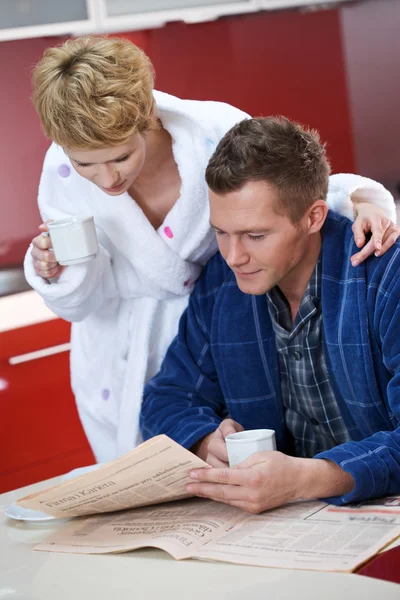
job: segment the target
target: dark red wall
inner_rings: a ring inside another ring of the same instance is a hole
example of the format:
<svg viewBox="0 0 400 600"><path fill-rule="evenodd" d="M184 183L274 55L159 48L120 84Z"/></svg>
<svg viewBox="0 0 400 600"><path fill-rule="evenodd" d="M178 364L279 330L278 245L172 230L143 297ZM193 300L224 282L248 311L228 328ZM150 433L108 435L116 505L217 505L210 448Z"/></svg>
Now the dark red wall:
<svg viewBox="0 0 400 600"><path fill-rule="evenodd" d="M214 22L191 25L175 23L163 28L138 33L122 34L141 46L152 60L156 71L156 88L182 97L226 101L254 115L282 114L319 129L324 140L329 143L329 151L335 171L354 171L354 162L352 140L338 10L305 13L292 11L261 13L225 18Z"/></svg>
<svg viewBox="0 0 400 600"><path fill-rule="evenodd" d="M30 100L31 92L31 75L33 66L39 59L46 48L59 42L59 38L39 38L4 42L0 42L0 71L1 75L0 96L0 252L0 267L16 263L21 260L30 240L36 232L39 221L39 212L37 206L37 191L43 158L49 143L44 137L40 129L38 118Z"/></svg>

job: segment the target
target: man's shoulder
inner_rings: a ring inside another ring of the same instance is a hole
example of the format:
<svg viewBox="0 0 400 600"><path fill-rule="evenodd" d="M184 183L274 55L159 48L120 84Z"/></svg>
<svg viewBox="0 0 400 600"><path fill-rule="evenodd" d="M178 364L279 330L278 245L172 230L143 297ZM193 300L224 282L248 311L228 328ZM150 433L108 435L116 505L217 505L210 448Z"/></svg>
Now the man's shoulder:
<svg viewBox="0 0 400 600"><path fill-rule="evenodd" d="M347 237L352 235L352 228L353 222L347 217L340 214L330 209L329 208L327 217L323 227L324 234L335 235L338 239L340 236Z"/></svg>
<svg viewBox="0 0 400 600"><path fill-rule="evenodd" d="M215 298L225 286L236 285L235 277L232 271L228 266L219 251L207 262L202 274L197 283L195 289L195 294L199 300L206 300Z"/></svg>
<svg viewBox="0 0 400 600"><path fill-rule="evenodd" d="M350 257L358 251L354 241L352 229L352 223L349 219L329 210L322 229L322 236L323 240L322 249L322 254L323 276L327 276L333 279L341 280L346 277L347 268L350 263Z"/></svg>
<svg viewBox="0 0 400 600"><path fill-rule="evenodd" d="M368 287L374 287L382 292L381 296L386 296L387 300L393 292L398 300L400 292L400 242L398 239L391 248L385 252L385 254L379 257L371 256L366 259L365 264L365 271L368 281Z"/></svg>
<svg viewBox="0 0 400 600"><path fill-rule="evenodd" d="M351 256L359 251L354 241L354 235L352 229L352 223L349 219L331 211L330 210L323 230L324 234L323 255L323 275L342 284L365 279L367 287L379 287L387 290L395 284L400 285L400 240L396 241L392 247L381 256L371 255L356 268L351 265Z"/></svg>

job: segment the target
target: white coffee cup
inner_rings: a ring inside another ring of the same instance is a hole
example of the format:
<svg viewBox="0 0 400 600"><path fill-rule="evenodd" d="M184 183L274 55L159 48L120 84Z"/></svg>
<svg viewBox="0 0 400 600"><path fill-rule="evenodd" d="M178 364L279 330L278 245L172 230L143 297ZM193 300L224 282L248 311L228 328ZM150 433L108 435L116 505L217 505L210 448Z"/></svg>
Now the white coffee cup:
<svg viewBox="0 0 400 600"><path fill-rule="evenodd" d="M259 452L276 450L275 431L270 429L258 429L254 430L243 431L228 435L225 439L230 467L237 465L253 454Z"/></svg>
<svg viewBox="0 0 400 600"><path fill-rule="evenodd" d="M93 259L99 251L95 225L93 216L72 216L65 218L53 221L47 224L54 252L56 259L60 265L73 265L87 262Z"/></svg>

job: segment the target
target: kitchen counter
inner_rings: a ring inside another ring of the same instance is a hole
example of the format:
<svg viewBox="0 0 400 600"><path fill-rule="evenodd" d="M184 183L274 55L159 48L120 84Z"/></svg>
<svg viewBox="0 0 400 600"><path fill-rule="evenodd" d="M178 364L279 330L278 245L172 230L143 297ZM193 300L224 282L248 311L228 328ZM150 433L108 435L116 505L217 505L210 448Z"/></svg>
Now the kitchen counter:
<svg viewBox="0 0 400 600"><path fill-rule="evenodd" d="M0 332L7 331L47 321L58 318L44 303L41 297L34 291L29 291L2 297L0 299Z"/></svg>
<svg viewBox="0 0 400 600"><path fill-rule="evenodd" d="M183 599L202 600L206 598L225 600L240 600L247 597L257 600L269 598L280 600L362 600L381 597L387 600L399 600L399 585L354 574L329 573L244 566L239 565L191 560L177 561L161 550L147 549L116 555L80 555L33 551L32 547L63 525L49 524L35 525L8 520L3 510L16 499L50 485L60 482L62 478L56 478L50 481L37 484L0 496L0 598L19 600L71 600L85 600L92 598L103 600L115 597L119 600L179 600Z"/></svg>
<svg viewBox="0 0 400 600"><path fill-rule="evenodd" d="M24 270L22 266L17 267L1 268L0 271L0 297L18 293L32 289L27 282L24 275Z"/></svg>

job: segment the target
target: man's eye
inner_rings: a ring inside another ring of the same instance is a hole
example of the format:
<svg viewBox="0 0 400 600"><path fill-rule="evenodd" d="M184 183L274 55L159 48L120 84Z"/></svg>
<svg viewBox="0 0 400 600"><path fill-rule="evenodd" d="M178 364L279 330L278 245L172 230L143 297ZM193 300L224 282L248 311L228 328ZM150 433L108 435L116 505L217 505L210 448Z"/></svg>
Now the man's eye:
<svg viewBox="0 0 400 600"><path fill-rule="evenodd" d="M265 235L254 235L248 234L249 239L256 241L260 241L264 239L265 237Z"/></svg>
<svg viewBox="0 0 400 600"><path fill-rule="evenodd" d="M78 167L86 167L91 166L87 163L76 163Z"/></svg>

